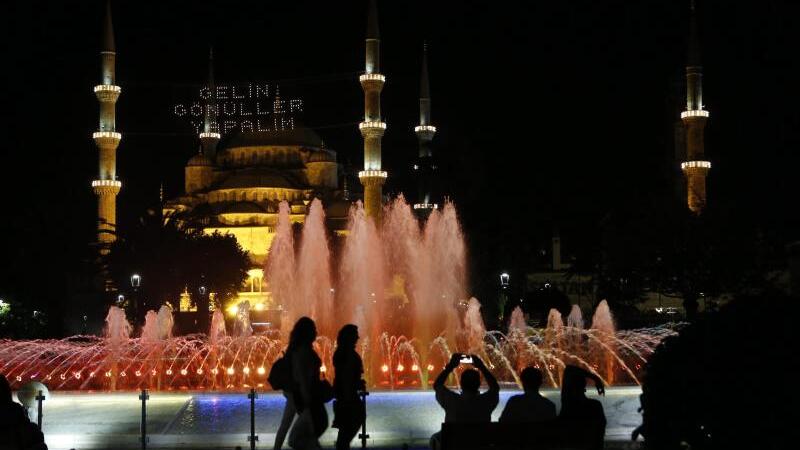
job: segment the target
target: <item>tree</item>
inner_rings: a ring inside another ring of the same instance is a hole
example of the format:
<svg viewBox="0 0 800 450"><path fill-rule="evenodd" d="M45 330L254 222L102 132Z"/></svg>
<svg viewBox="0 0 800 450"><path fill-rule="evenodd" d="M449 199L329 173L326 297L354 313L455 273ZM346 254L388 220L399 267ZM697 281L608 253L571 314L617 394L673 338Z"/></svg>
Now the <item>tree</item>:
<svg viewBox="0 0 800 450"><path fill-rule="evenodd" d="M215 293L216 299L221 302L234 296L246 278L250 263L248 256L232 235L208 234L186 222L171 219L164 224L156 214L142 218L138 225L125 234L120 236L112 246L107 259L109 274L121 293L132 301L126 303L137 321L142 321L146 309L155 309L167 302L177 309L180 295L185 289L191 294L199 311L208 311L209 293ZM141 276L141 285L134 289L131 285L131 277L134 273ZM207 314L200 314L200 321L207 320ZM205 290L205 295L201 295L201 287Z"/></svg>

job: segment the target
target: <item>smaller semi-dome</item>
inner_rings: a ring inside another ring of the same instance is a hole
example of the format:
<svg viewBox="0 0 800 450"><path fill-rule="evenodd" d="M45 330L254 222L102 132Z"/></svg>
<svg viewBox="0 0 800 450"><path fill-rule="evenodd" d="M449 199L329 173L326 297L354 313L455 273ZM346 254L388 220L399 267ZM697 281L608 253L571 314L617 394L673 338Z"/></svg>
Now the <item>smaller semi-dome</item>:
<svg viewBox="0 0 800 450"><path fill-rule="evenodd" d="M213 166L213 162L206 156L202 154L197 154L190 158L186 165L188 167L196 167L209 166Z"/></svg>

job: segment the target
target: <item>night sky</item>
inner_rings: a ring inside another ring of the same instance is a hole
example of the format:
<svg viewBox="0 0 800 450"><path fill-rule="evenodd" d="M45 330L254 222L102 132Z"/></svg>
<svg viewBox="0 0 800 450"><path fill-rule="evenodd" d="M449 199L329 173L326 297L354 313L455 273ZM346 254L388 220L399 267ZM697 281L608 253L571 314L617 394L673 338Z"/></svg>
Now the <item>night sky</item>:
<svg viewBox="0 0 800 450"><path fill-rule="evenodd" d="M408 172L418 149L413 129L417 120L419 67L423 40L428 40L436 155L443 161L442 181L458 207L480 277L504 269L523 270L555 224L564 231L565 246L594 234L601 220L612 211L671 191L679 171L674 156L673 128L683 106L688 0L538 1L379 1L383 72L388 80L382 98L383 114L389 125L383 144L384 168L390 172L389 192L409 191ZM161 182L168 198L183 192L183 165L198 149L193 130L173 115L172 105L205 82L208 47L214 45L217 83L256 81L280 83L284 95L305 100L304 122L315 128L342 161L361 166L364 148L356 125L363 113L363 95L356 78L363 69L366 1L126 1L113 1L117 54L117 84L123 88L117 107L117 129L124 135L117 156L117 171L124 185L117 205L123 229L150 208L157 208ZM97 173L97 151L89 135L97 128L97 104L91 88L100 80L99 56L104 2L71 0L58 2L13 0L4 7L4 108L2 156L3 232L1 256L18 261L16 270L65 267L84 256L94 234L96 201L88 185ZM800 41L800 6L796 1L698 1L703 52L705 105L712 112L706 134L706 153L714 165L709 180L709 211L735 223L765 229L781 241L797 239L800 148L800 64L795 43Z"/></svg>

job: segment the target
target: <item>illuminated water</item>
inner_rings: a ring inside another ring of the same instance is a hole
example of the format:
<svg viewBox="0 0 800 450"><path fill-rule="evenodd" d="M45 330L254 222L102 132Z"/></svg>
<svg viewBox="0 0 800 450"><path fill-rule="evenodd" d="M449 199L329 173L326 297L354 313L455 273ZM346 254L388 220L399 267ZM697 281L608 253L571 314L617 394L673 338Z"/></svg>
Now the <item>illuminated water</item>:
<svg viewBox="0 0 800 450"><path fill-rule="evenodd" d="M105 337L76 336L60 340L0 341L0 369L16 387L30 380L41 380L53 389L80 390L236 390L265 387L268 371L285 347L287 327L304 314L316 319L321 335L315 346L323 361L323 376L332 377L333 339L338 328L345 323L358 323L362 337L358 349L365 361L366 377L371 386L390 389L427 387L454 351L480 354L500 380L515 383L519 372L529 364L543 369L548 384L557 387L564 364L577 364L597 374L608 384L638 384L640 370L659 341L673 332L668 328L616 331L609 306L602 301L593 313L591 324L585 328L581 310L575 305L566 319L553 309L544 328L529 328L520 309L513 311L507 332L485 330L478 302L467 295L466 248L454 206L448 203L421 225L401 196L386 207L381 228L366 217L360 203L353 207L341 255L335 258L330 249L322 204L313 200L299 242L294 242L288 205L282 202L265 278L276 302L285 310L284 329L261 335L251 332L248 302L240 303L231 330L226 330L221 311L215 311L208 334L172 336L172 312L167 306L147 313L140 337L135 337L123 311L113 306L108 312Z"/></svg>

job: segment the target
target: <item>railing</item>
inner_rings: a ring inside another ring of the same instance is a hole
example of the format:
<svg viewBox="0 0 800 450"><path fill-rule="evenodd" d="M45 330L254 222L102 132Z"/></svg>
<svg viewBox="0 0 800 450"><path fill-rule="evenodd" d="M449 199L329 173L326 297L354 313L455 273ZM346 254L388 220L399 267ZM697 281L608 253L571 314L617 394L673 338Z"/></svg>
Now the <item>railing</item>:
<svg viewBox="0 0 800 450"><path fill-rule="evenodd" d="M118 132L108 131L97 131L92 134L93 139L104 138L110 138L114 139L121 140L122 135Z"/></svg>
<svg viewBox="0 0 800 450"><path fill-rule="evenodd" d="M366 129L375 128L384 129L384 131L387 127L387 124L385 122L377 121L367 121L359 123L359 129Z"/></svg>
<svg viewBox="0 0 800 450"><path fill-rule="evenodd" d="M711 169L711 161L687 161L682 163L681 164L681 169L684 170L692 168L700 168Z"/></svg>
<svg viewBox="0 0 800 450"><path fill-rule="evenodd" d="M112 187L120 187L120 189L122 185L121 181L115 180L93 180L91 184L93 188L94 187L105 187L103 186Z"/></svg>
<svg viewBox="0 0 800 450"><path fill-rule="evenodd" d="M100 92L112 92L119 93L121 92L121 88L120 86L112 85L96 85L93 89L95 93Z"/></svg>
<svg viewBox="0 0 800 450"><path fill-rule="evenodd" d="M369 74L364 74L360 75L359 80L360 81L378 81L385 82L385 76L381 74L378 74L373 73Z"/></svg>
<svg viewBox="0 0 800 450"><path fill-rule="evenodd" d="M680 116L682 119L688 117L709 117L709 111L705 110L688 110L681 112Z"/></svg>
<svg viewBox="0 0 800 450"><path fill-rule="evenodd" d="M388 177L388 173L387 171L375 170L363 170L365 171L360 171L358 174L359 178L366 178L371 177L386 178Z"/></svg>

